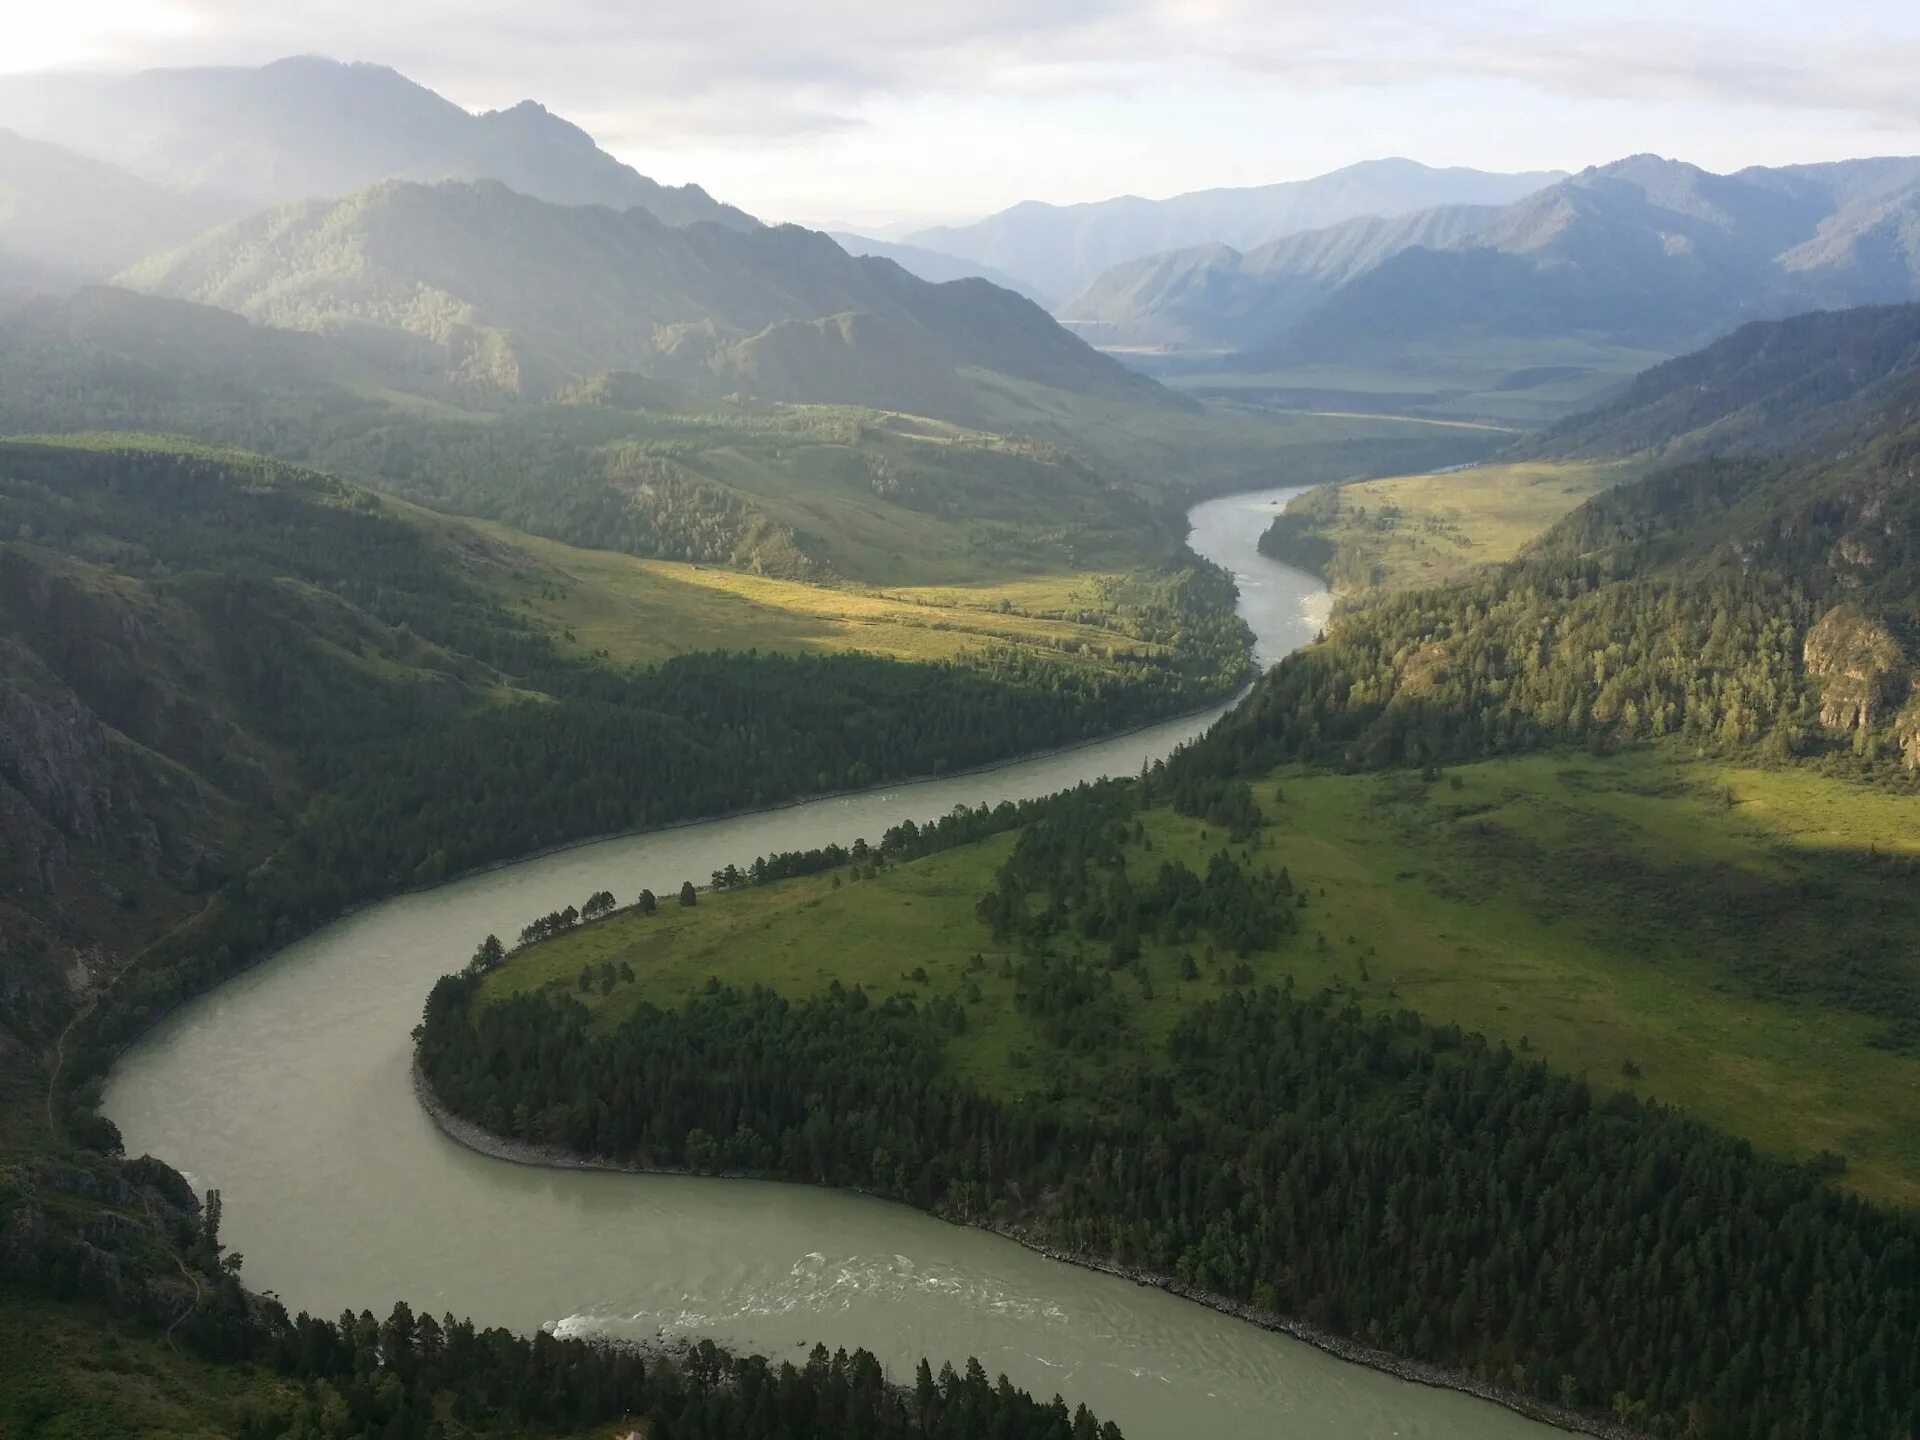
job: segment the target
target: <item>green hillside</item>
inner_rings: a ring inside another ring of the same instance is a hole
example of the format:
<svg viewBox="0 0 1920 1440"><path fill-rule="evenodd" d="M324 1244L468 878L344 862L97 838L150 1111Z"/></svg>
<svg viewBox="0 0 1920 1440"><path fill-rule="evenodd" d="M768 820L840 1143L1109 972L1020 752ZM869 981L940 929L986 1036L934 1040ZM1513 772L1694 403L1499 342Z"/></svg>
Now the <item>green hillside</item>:
<svg viewBox="0 0 1920 1440"><path fill-rule="evenodd" d="M1513 464L1490 464L1321 487L1293 499L1260 538L1261 553L1321 575L1343 601L1370 600L1398 592L1447 585L1481 569L1507 561L1587 498L1627 477L1628 468L1613 462L1525 462Z"/></svg>
<svg viewBox="0 0 1920 1440"><path fill-rule="evenodd" d="M763 858L602 920L533 916L517 953L487 944L429 1000L420 1056L441 1100L472 1121L524 1142L645 1165L766 1174L875 1191L1471 1376L1556 1419L1556 1404L1660 1433L1814 1435L1826 1414L1851 1414L1863 1434L1906 1423L1911 1393L1881 1385L1920 1326L1907 1285L1913 1217L1838 1196L1830 1181L1906 1201L1920 1184L1912 1133L1920 1069L1875 1020L1895 994L1807 985L1802 960L1815 943L1895 961L1918 933L1909 875L1920 838L1900 804L1853 801L1846 785L1648 755L1629 761L1565 757L1493 762L1423 778L1280 770L1244 785L1196 783L1181 772L897 829L847 850ZM1836 1326L1883 1360L1813 1373L1787 1335ZM1775 1236L1787 1224L1814 1252L1832 1290L1810 1293L1778 1251L1730 1235ZM1806 1377L1782 1395L1778 1367L1728 1359L1769 1346ZM1698 1343L1648 1345L1641 1336L1684 1331ZM1864 868L1853 846L1872 840L1883 859Z"/></svg>
<svg viewBox="0 0 1920 1440"><path fill-rule="evenodd" d="M1533 455L1570 458L1643 454L1669 459L1781 449L1840 448L1882 428L1920 418L1920 306L1904 305L1821 311L1747 326L1707 348L1647 370L1611 403L1562 421L1518 447Z"/></svg>
<svg viewBox="0 0 1920 1440"><path fill-rule="evenodd" d="M1370 604L1271 678L1208 744L1220 765L1268 765L1292 756L1377 765L1487 756L1569 740L1600 747L1664 738L1782 761L1796 757L1910 790L1920 755L1920 704L1913 690L1914 535L1913 430L1897 429L1840 461L1745 460L1689 463L1589 500L1510 565L1450 590L1411 593Z"/></svg>
<svg viewBox="0 0 1920 1440"><path fill-rule="evenodd" d="M734 580L724 585L423 515L326 476L243 457L116 441L0 448L0 645L5 645L9 723L0 754L14 933L33 938L9 977L6 1020L25 1034L47 1037L116 967L68 983L70 957L93 946L124 963L134 937L165 933L272 855L278 863L246 881L250 903L305 925L354 898L576 837L902 775L954 769L1195 706L1238 681L1245 651L1225 581L1200 570L1009 591L886 595ZM454 774L486 775L509 763L537 765L538 785L476 790ZM727 633L756 639L754 656L711 653ZM717 604L732 630L702 635ZM230 939L231 965L259 944ZM135 973L135 986L178 982Z"/></svg>
<svg viewBox="0 0 1920 1440"><path fill-rule="evenodd" d="M389 181L343 199L300 202L231 224L173 253L135 266L123 278L135 289L219 306L277 326L333 334L405 371L471 397L544 397L603 370L629 369L686 380L716 393L742 390L770 399L837 400L968 419L979 413L967 370L976 368L1069 392L1173 409L1184 403L1069 336L1032 302L975 279L930 286L889 261L851 257L823 235L794 228L675 227L642 210L547 204L494 183L424 185Z"/></svg>

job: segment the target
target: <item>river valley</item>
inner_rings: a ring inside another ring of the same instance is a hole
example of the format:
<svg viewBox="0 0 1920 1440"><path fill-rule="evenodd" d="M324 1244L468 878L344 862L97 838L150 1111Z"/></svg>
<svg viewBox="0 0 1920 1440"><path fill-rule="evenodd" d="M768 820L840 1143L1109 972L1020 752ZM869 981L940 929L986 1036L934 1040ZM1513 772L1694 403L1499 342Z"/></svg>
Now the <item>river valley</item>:
<svg viewBox="0 0 1920 1440"><path fill-rule="evenodd" d="M900 1377L924 1354L936 1367L972 1356L1038 1393L1085 1402L1135 1440L1288 1440L1298 1437L1514 1440L1557 1433L1486 1402L1394 1379L1151 1288L1047 1259L1012 1242L861 1196L780 1184L521 1167L475 1154L442 1135L413 1099L409 1031L436 976L459 966L488 931L510 938L527 919L605 888L627 901L644 886L664 894L729 862L852 839L966 804L1039 796L1100 775L1133 772L1217 719L1217 709L1126 736L972 775L908 785L575 847L369 907L329 926L180 1011L137 1044L115 1068L104 1106L133 1153L156 1153L224 1196L226 1240L246 1257L244 1278L297 1309L332 1315L349 1306L383 1313L397 1299L491 1324L632 1336L690 1332L799 1360L814 1342L870 1348ZM1313 637L1328 601L1316 579L1258 556L1255 540L1291 489L1207 501L1192 512L1193 548L1235 571L1263 667Z"/></svg>

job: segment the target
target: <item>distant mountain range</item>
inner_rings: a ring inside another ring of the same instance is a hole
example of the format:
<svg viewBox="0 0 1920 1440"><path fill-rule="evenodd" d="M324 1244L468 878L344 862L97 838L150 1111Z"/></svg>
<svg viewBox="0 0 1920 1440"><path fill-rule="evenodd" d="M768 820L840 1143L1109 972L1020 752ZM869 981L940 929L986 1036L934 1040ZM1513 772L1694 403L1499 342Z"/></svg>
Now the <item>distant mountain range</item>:
<svg viewBox="0 0 1920 1440"><path fill-rule="evenodd" d="M382 179L491 179L553 203L646 208L670 224L708 221L743 229L757 223L742 211L716 201L695 185L672 187L657 183L598 148L590 136L531 101L477 116L385 66L298 57L255 68L162 69L127 75L50 74L0 77L0 125L122 169L150 186L187 194L214 220L235 218L272 203L349 193Z"/></svg>
<svg viewBox="0 0 1920 1440"><path fill-rule="evenodd" d="M886 258L922 279L935 283L967 278L978 278L1023 295L1050 310L1056 301L1028 284L994 267L900 241L892 241L840 230L825 232L850 255Z"/></svg>
<svg viewBox="0 0 1920 1440"><path fill-rule="evenodd" d="M1149 257L1113 267L1056 311L1063 322L1093 343L1121 347L1162 347L1237 351L1262 347L1332 297L1342 287L1402 251L1417 246L1440 248L1478 232L1500 215L1498 207L1460 205L1439 207L1390 218L1361 217L1326 228L1292 235L1243 252L1218 243Z"/></svg>
<svg viewBox="0 0 1920 1440"><path fill-rule="evenodd" d="M1713 174L1686 163L1643 155L1583 172L1501 208L1445 207L1395 219L1358 221L1243 252L1220 246L1161 255L1110 271L1060 309L1061 318L1100 343L1249 351L1296 363L1367 360L1411 344L1578 336L1599 343L1676 352L1711 339L1747 319L1920 297L1920 159L1880 159Z"/></svg>
<svg viewBox="0 0 1920 1440"><path fill-rule="evenodd" d="M1088 204L1056 205L1030 200L969 225L932 227L906 236L909 244L998 268L1038 294L1059 298L1076 295L1110 267L1151 255L1205 244L1249 248L1289 235L1363 217L1390 217L1445 204L1503 205L1562 179L1564 171L1498 174L1460 168L1435 169L1407 159L1391 158L1360 163L1307 180L1252 187L1208 189L1157 200L1128 196Z"/></svg>
<svg viewBox="0 0 1920 1440"><path fill-rule="evenodd" d="M853 258L823 235L793 227L670 226L646 211L553 205L492 182L423 184L389 180L343 199L301 201L238 221L124 273L131 289L222 307L270 325L329 334L389 370L404 370L475 395L544 397L602 371L628 370L781 400L851 402L961 419L981 413L979 376L990 375L1076 394L1172 408L1185 403L1076 339L1030 301L977 279L932 286L886 260Z"/></svg>

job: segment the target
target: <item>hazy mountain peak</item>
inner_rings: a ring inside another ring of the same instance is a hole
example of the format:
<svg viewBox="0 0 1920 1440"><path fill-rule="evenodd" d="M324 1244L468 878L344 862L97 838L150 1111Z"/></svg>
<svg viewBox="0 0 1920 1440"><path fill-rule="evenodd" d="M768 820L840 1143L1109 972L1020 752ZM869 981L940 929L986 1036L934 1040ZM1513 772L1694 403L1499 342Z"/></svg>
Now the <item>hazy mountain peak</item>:
<svg viewBox="0 0 1920 1440"><path fill-rule="evenodd" d="M1075 295L1110 266L1146 256L1217 242L1243 251L1283 237L1361 217L1402 215L1442 204L1504 204L1563 178L1560 172L1502 175L1461 168L1436 169L1399 156L1355 164L1308 180L1249 187L1215 187L1153 201L1132 195L1064 207L1026 201L971 225L934 227L905 237L908 243L989 265L1019 278L1030 288L1044 294Z"/></svg>
<svg viewBox="0 0 1920 1440"><path fill-rule="evenodd" d="M671 226L648 210L550 204L493 181L422 183L391 178L340 200L304 200L244 219L126 273L132 288L233 310L263 323L328 333L414 375L478 394L543 396L604 370L630 370L779 399L847 401L964 419L987 403L972 376L978 370L1067 392L1161 406L1180 404L1170 394L1080 343L1031 302L979 280L931 286L886 261L853 258L825 235L796 226Z"/></svg>
<svg viewBox="0 0 1920 1440"><path fill-rule="evenodd" d="M224 197L227 215L303 196L347 194L391 175L421 180L491 178L530 195L562 204L602 204L618 210L643 206L673 225L705 220L743 229L756 223L743 212L715 201L697 186L663 187L600 149L586 132L533 101L477 116L387 66L296 55L265 66L155 70L125 76L35 75L0 78L0 123L130 170L152 183Z"/></svg>

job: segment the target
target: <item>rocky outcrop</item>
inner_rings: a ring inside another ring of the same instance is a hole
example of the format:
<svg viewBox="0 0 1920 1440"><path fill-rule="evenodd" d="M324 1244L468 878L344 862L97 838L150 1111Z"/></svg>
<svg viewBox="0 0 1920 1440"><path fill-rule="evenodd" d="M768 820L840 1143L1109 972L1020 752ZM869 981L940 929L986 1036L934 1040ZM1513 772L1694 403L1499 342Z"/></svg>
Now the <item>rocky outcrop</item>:
<svg viewBox="0 0 1920 1440"><path fill-rule="evenodd" d="M1820 722L1840 731L1867 730L1885 722L1908 686L1908 663L1900 645L1887 628L1853 604L1841 604L1828 611L1806 634L1802 655L1808 675L1816 681L1821 698Z"/></svg>
<svg viewBox="0 0 1920 1440"><path fill-rule="evenodd" d="M1920 769L1920 683L1916 683L1908 701L1895 718L1893 726L1894 740L1908 769Z"/></svg>
<svg viewBox="0 0 1920 1440"><path fill-rule="evenodd" d="M200 1204L179 1174L151 1159L127 1161L101 1156L71 1163L42 1156L0 1170L0 1281L10 1276L132 1306L164 1324L174 1320L194 1303L195 1287L190 1277L167 1259L176 1235L198 1223Z"/></svg>
<svg viewBox="0 0 1920 1440"><path fill-rule="evenodd" d="M0 775L44 820L68 835L96 846L104 841L115 810L108 736L98 718L68 689L24 684L7 668L0 671Z"/></svg>

